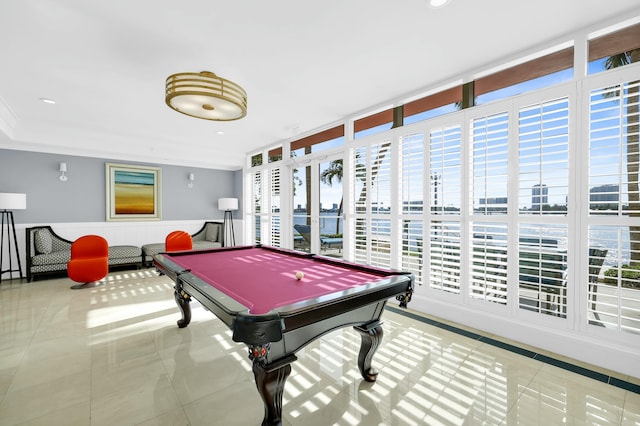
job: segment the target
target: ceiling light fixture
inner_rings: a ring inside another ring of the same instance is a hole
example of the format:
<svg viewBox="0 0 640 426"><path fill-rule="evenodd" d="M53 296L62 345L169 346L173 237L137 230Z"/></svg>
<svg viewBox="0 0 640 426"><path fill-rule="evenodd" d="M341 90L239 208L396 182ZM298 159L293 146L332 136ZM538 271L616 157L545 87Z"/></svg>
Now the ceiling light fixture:
<svg viewBox="0 0 640 426"><path fill-rule="evenodd" d="M450 3L451 0L429 0L429 3L430 7L435 8L439 8L443 7L449 3Z"/></svg>
<svg viewBox="0 0 640 426"><path fill-rule="evenodd" d="M51 99L45 98L40 98L41 101L48 104L56 104L56 101Z"/></svg>
<svg viewBox="0 0 640 426"><path fill-rule="evenodd" d="M247 95L243 88L233 82L220 77L210 71L203 71L199 73L180 73L169 76L166 81L165 101L169 107L179 112L193 117L217 121L226 121L237 120L247 115Z"/></svg>

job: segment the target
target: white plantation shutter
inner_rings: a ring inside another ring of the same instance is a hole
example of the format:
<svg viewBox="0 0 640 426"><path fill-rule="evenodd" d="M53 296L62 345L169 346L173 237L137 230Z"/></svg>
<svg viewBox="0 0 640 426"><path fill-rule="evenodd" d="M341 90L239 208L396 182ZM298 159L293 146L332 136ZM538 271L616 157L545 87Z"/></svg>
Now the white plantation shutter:
<svg viewBox="0 0 640 426"><path fill-rule="evenodd" d="M640 240L640 203L638 191L639 135L639 80L610 86L597 88L590 92L589 105L589 163L588 226L589 244L588 253L588 285L587 310L589 323L612 332L640 334Z"/></svg>
<svg viewBox="0 0 640 426"><path fill-rule="evenodd" d="M459 125L431 130L429 135L430 189L430 207L431 221L429 227L429 282L430 288L458 294L460 290L461 229L460 216L462 179L461 174L461 129ZM447 215L447 220L443 222L444 215ZM455 215L458 220L454 220Z"/></svg>
<svg viewBox="0 0 640 426"><path fill-rule="evenodd" d="M472 127L473 161L473 210L475 214L493 215L507 213L507 174L509 141L508 136L508 113L499 113L491 116L473 119Z"/></svg>
<svg viewBox="0 0 640 426"><path fill-rule="evenodd" d="M640 81L593 90L590 97L590 121L589 138L590 150L589 173L589 206L591 214L626 215L630 214L630 205L629 200L638 199L637 178L633 186L633 180L629 180L629 171L638 170L638 156L633 153L638 153L638 93Z"/></svg>
<svg viewBox="0 0 640 426"><path fill-rule="evenodd" d="M358 263L368 263L367 237L367 233L366 218L362 217L355 218L355 224L354 228L355 234L354 249L355 261Z"/></svg>
<svg viewBox="0 0 640 426"><path fill-rule="evenodd" d="M354 177L352 184L353 189L352 198L354 201L355 214L362 215L367 214L367 180L368 176L367 167L368 156L366 147L362 147L354 150L352 160L353 163Z"/></svg>
<svg viewBox="0 0 640 426"><path fill-rule="evenodd" d="M402 214L420 214L423 212L424 168L424 152L425 138L423 133L410 135L402 138L402 195L401 199L402 203Z"/></svg>
<svg viewBox="0 0 640 426"><path fill-rule="evenodd" d="M473 227L471 264L471 281L469 293L472 298L506 305L507 299L507 223L475 223Z"/></svg>
<svg viewBox="0 0 640 426"><path fill-rule="evenodd" d="M422 285L425 278L423 275L425 266L424 257L429 247L425 247L423 239L423 231L424 221L417 219L404 219L402 223L402 270L411 272L414 274L416 285Z"/></svg>
<svg viewBox="0 0 640 426"><path fill-rule="evenodd" d="M472 160L472 214L476 217L472 227L471 240L471 258L470 283L468 293L471 298L478 300L506 305L507 301L507 240L508 230L504 218L508 211L508 184L509 114L504 112L472 119L471 128ZM488 222L499 218L499 222Z"/></svg>
<svg viewBox="0 0 640 426"><path fill-rule="evenodd" d="M569 168L569 98L563 97L521 107L518 113L518 248L518 303L520 309L563 318L567 318L569 272L568 265L568 224Z"/></svg>
<svg viewBox="0 0 640 426"><path fill-rule="evenodd" d="M351 183L351 199L354 200L352 213L354 217L354 231L353 246L354 260L359 263L367 263L368 259L367 246L367 189L368 181L367 162L368 156L366 147L362 147L353 150L351 159L354 177Z"/></svg>
<svg viewBox="0 0 640 426"><path fill-rule="evenodd" d="M631 252L630 235L629 228L624 226L600 226L592 225L589 229L589 236L590 246L589 250L588 301L589 323L595 325L619 332L640 333L640 305L638 301L638 294L640 290L640 282L638 270L630 266Z"/></svg>
<svg viewBox="0 0 640 426"><path fill-rule="evenodd" d="M391 204L391 141L385 141L366 148L354 149L352 158L355 178L352 184L355 203L355 228L354 253L356 261L382 267L389 267L391 263L390 246L391 220L390 222Z"/></svg>
<svg viewBox="0 0 640 426"><path fill-rule="evenodd" d="M564 225L538 224L521 224L519 228L519 251L518 255L519 263L519 307L525 310L566 318L567 312L567 285L569 277L567 269L567 253L568 227Z"/></svg>
<svg viewBox="0 0 640 426"><path fill-rule="evenodd" d="M261 243L262 239L261 219L262 207L262 172L260 171L253 172L252 187L252 207L254 215L254 237L255 243Z"/></svg>
<svg viewBox="0 0 640 426"><path fill-rule="evenodd" d="M270 245L277 247L282 247L281 234L281 191L280 168L275 168L270 171L271 183L270 187L271 217L271 236Z"/></svg>
<svg viewBox="0 0 640 426"><path fill-rule="evenodd" d="M418 133L403 137L401 144L402 164L401 168L402 180L402 194L401 199L402 207L402 269L414 273L416 284L421 285L423 281L423 256L428 247L424 246L423 236L424 190L424 159L425 137L423 133Z"/></svg>
<svg viewBox="0 0 640 426"><path fill-rule="evenodd" d="M429 282L430 288L457 294L460 294L460 261L461 255L460 226L460 222L443 221L445 222L431 222L429 239L430 237L429 272Z"/></svg>
<svg viewBox="0 0 640 426"><path fill-rule="evenodd" d="M569 169L569 98L562 98L522 108L519 113L518 133L519 143L519 205L521 214L551 215L556 214L565 215L567 206Z"/></svg>
<svg viewBox="0 0 640 426"><path fill-rule="evenodd" d="M370 264L383 267L390 267L391 263L390 249L391 245L391 221L390 217L391 209L391 142L387 141L380 144L373 145L370 150L370 162L371 166L370 181L371 207L370 248Z"/></svg>
<svg viewBox="0 0 640 426"><path fill-rule="evenodd" d="M430 131L429 141L431 181L431 198L430 202L431 210L434 214L441 214L460 215L462 182L461 175L461 127L458 125Z"/></svg>

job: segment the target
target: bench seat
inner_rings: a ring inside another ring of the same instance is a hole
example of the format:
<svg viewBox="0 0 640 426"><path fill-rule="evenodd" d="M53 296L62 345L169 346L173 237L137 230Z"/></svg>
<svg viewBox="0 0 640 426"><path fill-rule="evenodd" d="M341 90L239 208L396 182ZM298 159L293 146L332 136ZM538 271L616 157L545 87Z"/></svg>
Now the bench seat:
<svg viewBox="0 0 640 426"><path fill-rule="evenodd" d="M69 262L72 242L57 235L50 226L39 226L26 229L27 275L27 281L31 282L34 278L44 275L55 274L66 274L68 261ZM130 266L137 268L141 267L142 261L142 252L140 247L129 245L109 246L109 258L108 263L110 268Z"/></svg>
<svg viewBox="0 0 640 426"><path fill-rule="evenodd" d="M217 248L224 246L224 226L222 222L213 222L207 221L199 231L192 235L192 246L194 250ZM148 267L152 265L153 256L165 251L165 243L150 243L142 246L142 252L143 266Z"/></svg>
<svg viewBox="0 0 640 426"><path fill-rule="evenodd" d="M140 266L142 258L142 252L140 247L131 245L119 245L117 246L109 246L109 258L108 262L110 266L131 265Z"/></svg>

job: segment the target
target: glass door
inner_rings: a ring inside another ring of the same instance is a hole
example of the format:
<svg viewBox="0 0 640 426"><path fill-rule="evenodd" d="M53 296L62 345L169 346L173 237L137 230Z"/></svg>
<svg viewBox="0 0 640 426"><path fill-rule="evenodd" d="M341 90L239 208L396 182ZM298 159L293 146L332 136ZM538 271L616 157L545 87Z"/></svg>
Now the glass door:
<svg viewBox="0 0 640 426"><path fill-rule="evenodd" d="M342 257L343 239L343 188L342 184L343 170L343 162L342 158L333 158L335 159L324 160L318 164L317 170L319 171L319 218L318 222L320 247L320 254L335 257Z"/></svg>
<svg viewBox="0 0 640 426"><path fill-rule="evenodd" d="M343 163L340 157L311 161L307 164L296 167L292 170L293 190L293 206L294 248L302 251L336 257L342 257L343 239L343 223L342 168Z"/></svg>
<svg viewBox="0 0 640 426"><path fill-rule="evenodd" d="M312 189L311 177L312 165L293 167L292 172L293 191L292 189L293 203L292 214L294 249L307 252L311 252L311 211L310 206L312 205L311 198Z"/></svg>

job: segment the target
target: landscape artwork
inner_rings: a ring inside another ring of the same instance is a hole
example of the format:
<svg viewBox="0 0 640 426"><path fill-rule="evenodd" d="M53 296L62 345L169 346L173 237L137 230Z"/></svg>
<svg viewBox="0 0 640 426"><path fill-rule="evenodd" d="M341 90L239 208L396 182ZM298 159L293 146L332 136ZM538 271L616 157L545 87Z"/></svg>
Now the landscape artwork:
<svg viewBox="0 0 640 426"><path fill-rule="evenodd" d="M146 167L107 163L106 167L107 187L107 220L161 220L160 209L160 201L161 169L156 167Z"/></svg>

